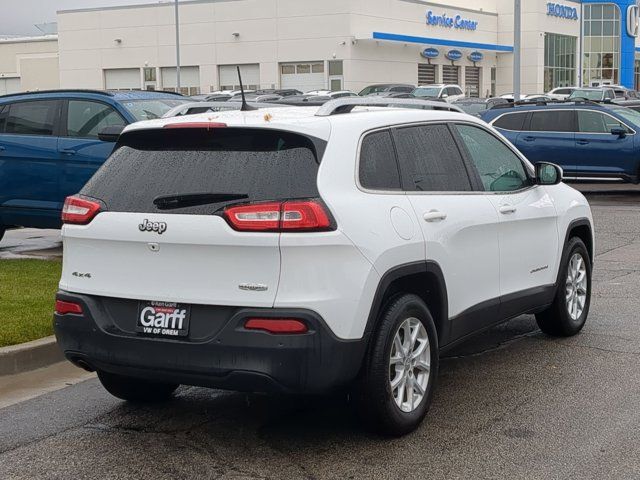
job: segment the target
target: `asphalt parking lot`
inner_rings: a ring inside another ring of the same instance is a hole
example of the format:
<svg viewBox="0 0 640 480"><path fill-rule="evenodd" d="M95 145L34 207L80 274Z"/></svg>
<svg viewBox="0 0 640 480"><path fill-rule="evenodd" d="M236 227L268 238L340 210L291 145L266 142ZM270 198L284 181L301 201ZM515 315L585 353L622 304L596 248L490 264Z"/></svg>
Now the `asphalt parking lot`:
<svg viewBox="0 0 640 480"><path fill-rule="evenodd" d="M389 440L367 433L341 398L287 398L231 393L183 386L173 402L152 406L132 406L109 396L94 378L0 410L0 478L66 478L383 479L465 478L546 479L640 479L640 323L640 190L621 188L617 191L589 195L596 223L596 262L591 313L583 333L571 339L552 339L541 334L531 316L520 317L450 352L441 364L439 384L430 413L420 429L407 437ZM1 249L14 255L15 247Z"/></svg>

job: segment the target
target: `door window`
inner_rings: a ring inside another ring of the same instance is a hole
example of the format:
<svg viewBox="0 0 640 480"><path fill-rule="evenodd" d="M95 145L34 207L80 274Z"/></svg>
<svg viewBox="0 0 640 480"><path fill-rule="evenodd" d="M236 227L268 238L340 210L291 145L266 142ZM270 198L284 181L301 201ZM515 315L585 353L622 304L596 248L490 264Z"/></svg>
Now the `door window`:
<svg viewBox="0 0 640 480"><path fill-rule="evenodd" d="M0 106L0 133L4 133L6 121L6 117L8 113L8 109L10 109L6 106Z"/></svg>
<svg viewBox="0 0 640 480"><path fill-rule="evenodd" d="M403 187L407 191L468 191L472 190L471 184L463 158L447 125L442 124L438 125L426 125L397 128L394 133Z"/></svg>
<svg viewBox="0 0 640 480"><path fill-rule="evenodd" d="M10 105L5 127L6 133L29 135L52 136L59 116L59 102L54 100L37 101L21 102Z"/></svg>
<svg viewBox="0 0 640 480"><path fill-rule="evenodd" d="M481 128L469 125L455 125L483 184L485 191L498 192L503 192L519 190L531 186L531 181L521 160L513 151L497 138Z"/></svg>
<svg viewBox="0 0 640 480"><path fill-rule="evenodd" d="M612 117L599 112L586 110L577 110L578 122L578 128L580 133L603 133L610 134L612 129L617 128L622 128L629 133L630 133L629 129L623 124Z"/></svg>
<svg viewBox="0 0 640 480"><path fill-rule="evenodd" d="M111 106L98 102L79 100L70 100L68 104L67 129L67 136L71 137L90 138L98 138L98 133L107 126L125 126L127 122Z"/></svg>
<svg viewBox="0 0 640 480"><path fill-rule="evenodd" d="M571 110L550 110L548 111L539 111L533 112L530 124L529 131L562 132L574 132L574 112Z"/></svg>
<svg viewBox="0 0 640 480"><path fill-rule="evenodd" d="M360 183L364 188L386 190L400 190L400 179L390 131L386 130L369 134L364 139L361 147L359 167L359 175Z"/></svg>

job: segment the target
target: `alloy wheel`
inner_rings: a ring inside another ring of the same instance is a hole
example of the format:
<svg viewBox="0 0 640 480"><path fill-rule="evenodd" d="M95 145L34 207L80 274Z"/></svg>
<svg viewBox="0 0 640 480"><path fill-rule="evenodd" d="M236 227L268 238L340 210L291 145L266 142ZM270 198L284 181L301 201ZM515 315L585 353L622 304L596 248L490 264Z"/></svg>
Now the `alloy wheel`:
<svg viewBox="0 0 640 480"><path fill-rule="evenodd" d="M565 294L567 311L569 315L573 320L577 320L582 315L586 303L588 286L587 279L587 271L584 259L580 253L574 253L570 260L567 268L566 289Z"/></svg>
<svg viewBox="0 0 640 480"><path fill-rule="evenodd" d="M429 381L431 358L430 342L425 327L417 318L412 317L404 320L398 328L394 337L389 360L389 380L392 394L396 404L401 411L408 413L417 409L426 394Z"/></svg>

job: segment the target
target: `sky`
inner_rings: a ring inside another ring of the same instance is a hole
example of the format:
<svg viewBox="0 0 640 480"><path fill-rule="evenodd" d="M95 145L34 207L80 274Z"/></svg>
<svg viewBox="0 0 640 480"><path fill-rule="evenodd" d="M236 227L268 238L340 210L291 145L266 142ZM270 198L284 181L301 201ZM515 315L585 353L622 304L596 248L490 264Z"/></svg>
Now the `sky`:
<svg viewBox="0 0 640 480"><path fill-rule="evenodd" d="M33 24L37 24L56 21L56 11L61 10L83 8L91 8L107 6L149 3L159 3L159 0L0 0L0 10L2 14L0 18L0 35L39 35L39 31Z"/></svg>

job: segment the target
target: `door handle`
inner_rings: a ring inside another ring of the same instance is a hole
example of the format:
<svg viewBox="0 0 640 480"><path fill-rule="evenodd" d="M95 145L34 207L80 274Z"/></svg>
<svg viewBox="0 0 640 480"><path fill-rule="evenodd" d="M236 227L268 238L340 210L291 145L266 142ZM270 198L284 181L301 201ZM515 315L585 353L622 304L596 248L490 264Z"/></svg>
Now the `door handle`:
<svg viewBox="0 0 640 480"><path fill-rule="evenodd" d="M437 210L431 210L423 215L424 220L427 222L432 222L445 220L447 218L447 214L443 212L441 212Z"/></svg>
<svg viewBox="0 0 640 480"><path fill-rule="evenodd" d="M587 140L578 140L575 142L579 145L588 145L590 142Z"/></svg>
<svg viewBox="0 0 640 480"><path fill-rule="evenodd" d="M523 136L523 141L530 142L534 141L535 139L535 137L531 136L525 136L524 138Z"/></svg>
<svg viewBox="0 0 640 480"><path fill-rule="evenodd" d="M6 149L7 148L1 145L0 146L0 151L5 151Z"/></svg>
<svg viewBox="0 0 640 480"><path fill-rule="evenodd" d="M503 205L499 207L499 212L502 214L510 214L515 213L517 209L515 206L511 205Z"/></svg>
<svg viewBox="0 0 640 480"><path fill-rule="evenodd" d="M76 150L70 149L63 149L59 152L65 155L74 155L77 153Z"/></svg>

